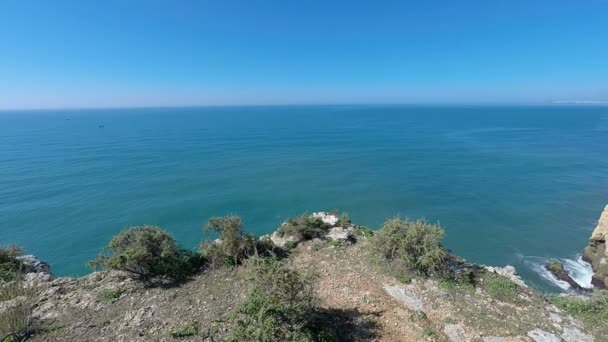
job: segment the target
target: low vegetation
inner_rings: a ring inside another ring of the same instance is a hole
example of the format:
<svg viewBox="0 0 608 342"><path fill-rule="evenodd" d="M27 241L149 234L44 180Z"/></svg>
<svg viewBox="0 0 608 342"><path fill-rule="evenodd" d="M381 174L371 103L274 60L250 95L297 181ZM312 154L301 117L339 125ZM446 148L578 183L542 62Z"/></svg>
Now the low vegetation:
<svg viewBox="0 0 608 342"><path fill-rule="evenodd" d="M376 232L372 241L373 247L376 253L391 264L392 268L398 273L407 272L413 272L425 275L430 275L437 272L441 272L446 267L445 262L448 254L441 243L444 233L443 229L436 225L430 224L423 220L412 221L396 217L386 221L379 231Z"/></svg>
<svg viewBox="0 0 608 342"><path fill-rule="evenodd" d="M99 293L98 298L101 301L111 302L115 300L120 298L124 291L121 289L106 289Z"/></svg>
<svg viewBox="0 0 608 342"><path fill-rule="evenodd" d="M88 263L96 269L111 269L125 271L144 281L158 279L183 280L192 274L200 263L200 258L189 251L180 249L176 241L166 232L158 227L152 226L131 227L114 237L97 258Z"/></svg>
<svg viewBox="0 0 608 342"><path fill-rule="evenodd" d="M280 255L281 251L274 247L273 243L269 239L265 238L260 239L250 234L244 233L244 226L240 217L236 216L227 216L223 217L211 217L203 228L204 232L214 232L219 235L219 239L214 241L205 241L200 245L199 250L202 255L212 267L231 265L239 265L246 259L253 256L265 256Z"/></svg>
<svg viewBox="0 0 608 342"><path fill-rule="evenodd" d="M333 330L326 327L322 320L318 319L317 306L317 300L314 294L312 278L301 274L275 259L271 258L253 258L247 261L246 270L246 276L249 287L247 298L228 315L227 320L232 327L231 332L227 340L232 341L332 341L336 339Z"/></svg>
<svg viewBox="0 0 608 342"><path fill-rule="evenodd" d="M3 284L0 288L0 303L4 302L7 303L0 312L0 341L19 341L26 337L32 332L31 315L31 310L36 292L34 288L25 284L21 280L16 280L9 283Z"/></svg>
<svg viewBox="0 0 608 342"><path fill-rule="evenodd" d="M287 219L283 225L277 230L278 235L282 237L285 236L291 236L295 237L299 240L309 240L316 238L322 237L327 230L332 227L328 224L323 222L320 218L311 216L307 214L304 214L297 217Z"/></svg>
<svg viewBox="0 0 608 342"><path fill-rule="evenodd" d="M11 246L5 246L7 247L0 246L0 282L8 282L16 280L19 276L23 270L24 265L17 257L22 254L22 250L18 247L13 245Z"/></svg>
<svg viewBox="0 0 608 342"><path fill-rule="evenodd" d="M174 338L180 338L194 336L198 335L199 331L198 324L197 322L191 322L191 323L174 328L170 333L170 335Z"/></svg>
<svg viewBox="0 0 608 342"><path fill-rule="evenodd" d="M565 312L579 319L589 326L604 326L608 319L608 290L596 290L591 297L571 296L555 296L550 299L552 303Z"/></svg>
<svg viewBox="0 0 608 342"><path fill-rule="evenodd" d="M515 299L518 293L519 287L514 283L510 280L502 276L497 275L486 272L483 278L482 286L486 293L488 293L491 297L501 301L506 301Z"/></svg>

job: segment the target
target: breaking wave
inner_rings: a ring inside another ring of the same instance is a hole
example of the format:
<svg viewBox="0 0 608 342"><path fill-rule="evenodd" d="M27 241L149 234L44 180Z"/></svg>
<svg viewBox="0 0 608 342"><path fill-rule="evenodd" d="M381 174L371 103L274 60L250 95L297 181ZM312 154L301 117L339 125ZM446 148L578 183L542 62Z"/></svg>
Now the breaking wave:
<svg viewBox="0 0 608 342"><path fill-rule="evenodd" d="M594 287L591 283L593 272L590 264L584 261L579 253L575 259L556 259L562 262L566 271L574 281L584 288L591 289ZM544 267L551 258L535 257L531 257L524 257L522 261L524 264L544 279L565 291L569 290L571 287L567 282L559 280L550 272Z"/></svg>

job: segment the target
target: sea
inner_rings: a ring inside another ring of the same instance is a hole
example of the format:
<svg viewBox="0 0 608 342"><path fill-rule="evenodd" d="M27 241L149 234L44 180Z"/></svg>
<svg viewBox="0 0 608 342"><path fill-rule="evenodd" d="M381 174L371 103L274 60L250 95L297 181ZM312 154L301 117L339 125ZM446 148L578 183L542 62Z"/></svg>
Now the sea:
<svg viewBox="0 0 608 342"><path fill-rule="evenodd" d="M529 285L548 291L564 291L569 287L543 270L543 264L550 258L562 259L575 279L589 286L591 270L579 257L604 206L608 203L608 106L584 105L488 106L374 105L334 105L330 106L276 106L0 111L0 245L16 244L49 263L57 276L76 276L92 272L86 265L116 233L130 226L149 224L165 228L186 248L195 248L201 240L214 237L204 234L200 227L212 216L234 214L242 216L247 231L260 235L273 232L286 218L300 214L337 209L348 213L355 223L378 229L388 217L423 218L446 229L445 246L468 261L496 266L513 265Z"/></svg>

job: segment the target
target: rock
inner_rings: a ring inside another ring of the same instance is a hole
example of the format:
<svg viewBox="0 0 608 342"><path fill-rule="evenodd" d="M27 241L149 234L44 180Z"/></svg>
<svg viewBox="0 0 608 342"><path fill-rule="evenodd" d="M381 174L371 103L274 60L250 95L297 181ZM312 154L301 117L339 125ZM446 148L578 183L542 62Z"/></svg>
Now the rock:
<svg viewBox="0 0 608 342"><path fill-rule="evenodd" d="M482 340L484 342L508 342L508 339L505 337L489 336L485 336L487 337L483 337Z"/></svg>
<svg viewBox="0 0 608 342"><path fill-rule="evenodd" d="M354 239L354 228L355 227L351 226L347 228L341 227L336 227L329 229L325 235L326 240L327 239L331 239L335 241L339 241L343 242L350 241Z"/></svg>
<svg viewBox="0 0 608 342"><path fill-rule="evenodd" d="M311 215L311 217L313 217L320 218L323 222L331 226L331 227L335 227L339 220L337 216L323 212L316 212Z"/></svg>
<svg viewBox="0 0 608 342"><path fill-rule="evenodd" d="M528 332L527 335L529 337L534 341L537 342L561 342L560 338L558 337L554 334L544 331L540 329L535 329Z"/></svg>
<svg viewBox="0 0 608 342"><path fill-rule="evenodd" d="M575 281L567 272L564 267L562 262L555 260L550 260L544 267L559 280L563 281L568 283L572 289L580 291L585 289Z"/></svg>
<svg viewBox="0 0 608 342"><path fill-rule="evenodd" d="M461 324L447 324L444 328L444 332L448 338L449 342L465 342L469 341L466 338L464 329Z"/></svg>
<svg viewBox="0 0 608 342"><path fill-rule="evenodd" d="M573 327L565 327L562 334L561 333L561 338L566 342L592 342L593 340L591 337L583 333L578 329Z"/></svg>
<svg viewBox="0 0 608 342"><path fill-rule="evenodd" d="M596 227L593 231L587 247L583 251L583 259L591 264L594 272L592 283L595 287L602 288L608 288L608 251L606 247L606 239L608 235L608 204L601 214Z"/></svg>
<svg viewBox="0 0 608 342"><path fill-rule="evenodd" d="M302 241L296 237L294 236L290 236L284 235L286 236L280 236L277 230L270 236L270 240L277 246L283 248L289 242L294 242L298 243Z"/></svg>
<svg viewBox="0 0 608 342"><path fill-rule="evenodd" d="M26 281L36 281L34 280L43 281L50 281L53 277L50 266L49 264L42 261L33 255L23 255L16 258L21 261L25 267L24 272L26 275Z"/></svg>
<svg viewBox="0 0 608 342"><path fill-rule="evenodd" d="M405 288L399 286L389 285L385 285L383 288L389 295L401 302L409 309L413 311L418 311L425 312L424 304L416 294L410 291Z"/></svg>
<svg viewBox="0 0 608 342"><path fill-rule="evenodd" d="M520 286L520 287L527 288L527 286L521 278L517 273L515 268L513 266L509 265L502 267L487 266L483 265L483 266L488 272L495 273L499 275L503 276L509 279L514 283Z"/></svg>

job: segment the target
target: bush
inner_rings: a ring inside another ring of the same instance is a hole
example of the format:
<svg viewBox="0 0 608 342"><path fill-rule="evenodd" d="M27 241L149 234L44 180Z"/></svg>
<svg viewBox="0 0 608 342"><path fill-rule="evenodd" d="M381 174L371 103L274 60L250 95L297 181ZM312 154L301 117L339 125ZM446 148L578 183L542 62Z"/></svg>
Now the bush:
<svg viewBox="0 0 608 342"><path fill-rule="evenodd" d="M324 223L320 218L311 216L307 214L304 214L297 217L287 219L283 225L276 231L281 237L286 236L293 236L300 240L309 240L320 237L328 230L331 228L329 224Z"/></svg>
<svg viewBox="0 0 608 342"><path fill-rule="evenodd" d="M20 275L23 271L24 267L23 263L17 258L22 252L21 248L12 245L4 247L0 246L0 282L8 282L13 281L18 279Z"/></svg>
<svg viewBox="0 0 608 342"><path fill-rule="evenodd" d="M280 251L275 249L274 244L267 238L260 239L250 234L245 234L243 223L240 217L236 216L227 216L225 217L214 217L208 220L207 224L202 228L206 232L214 232L219 234L219 240L215 241L206 241L201 244L199 248L201 253L212 266L237 265L241 263L247 258L253 256L263 256L282 255Z"/></svg>
<svg viewBox="0 0 608 342"><path fill-rule="evenodd" d="M180 338L185 337L194 336L198 335L199 330L198 327L198 323L196 322L192 322L192 323L177 327L173 329L170 333L170 335L174 338Z"/></svg>
<svg viewBox="0 0 608 342"><path fill-rule="evenodd" d="M192 252L180 249L175 240L166 232L159 227L151 226L141 226L130 228L116 235L97 258L89 262L89 265L97 269L110 269L126 271L143 281L159 278L166 278L174 280L182 280L192 274L200 264L200 258Z"/></svg>
<svg viewBox="0 0 608 342"><path fill-rule="evenodd" d="M365 226L356 225L354 229L354 234L358 237L369 238L373 236L375 232L372 229Z"/></svg>
<svg viewBox="0 0 608 342"><path fill-rule="evenodd" d="M608 319L608 290L596 290L591 297L571 296L555 296L550 299L552 303L565 312L579 319L590 326L602 326Z"/></svg>
<svg viewBox="0 0 608 342"><path fill-rule="evenodd" d="M273 258L253 258L247 262L246 276L249 287L247 298L228 315L229 321L233 324L228 340L233 341L319 341L332 339L332 331L323 325L322 320L317 319L317 300L314 295L312 279L290 269L282 263Z"/></svg>
<svg viewBox="0 0 608 342"><path fill-rule="evenodd" d="M440 241L444 235L444 231L439 226L430 224L423 220L413 221L405 220L397 217L386 221L379 231L376 232L373 241L373 247L382 257L396 266L422 273L426 275L439 271L444 271L447 254Z"/></svg>

